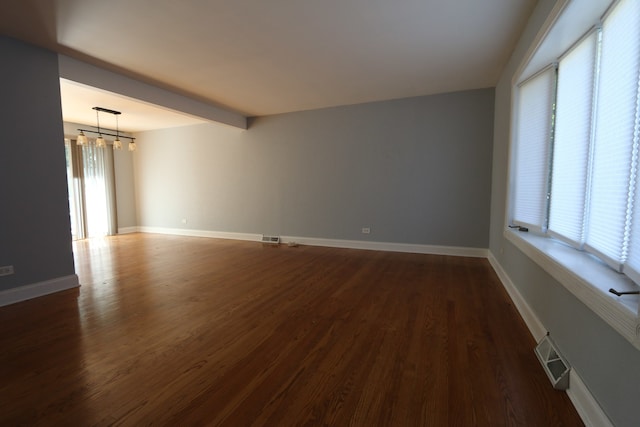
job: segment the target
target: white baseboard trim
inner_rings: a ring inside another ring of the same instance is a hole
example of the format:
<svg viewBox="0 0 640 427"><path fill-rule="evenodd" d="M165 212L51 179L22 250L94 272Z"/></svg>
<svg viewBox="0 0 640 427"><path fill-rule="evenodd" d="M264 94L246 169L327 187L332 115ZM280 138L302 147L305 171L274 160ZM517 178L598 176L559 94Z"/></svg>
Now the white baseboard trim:
<svg viewBox="0 0 640 427"><path fill-rule="evenodd" d="M130 226L132 227L128 227L118 228L118 234L128 234L138 232L138 227L136 226Z"/></svg>
<svg viewBox="0 0 640 427"><path fill-rule="evenodd" d="M297 236L281 236L281 243L286 244L294 242L303 245L354 249L373 250L397 252L429 254L487 258L488 248L475 248L396 243L333 239L303 237ZM136 231L147 233L154 233L198 237L202 237L254 241L261 241L262 234L222 232L217 231L140 226L136 227Z"/></svg>
<svg viewBox="0 0 640 427"><path fill-rule="evenodd" d="M486 258L488 250L484 248L473 248L444 246L379 242L350 240L315 238L287 236L281 236L281 242L286 243L293 242L304 245L342 248L398 252L428 254L445 255Z"/></svg>
<svg viewBox="0 0 640 427"><path fill-rule="evenodd" d="M31 299L50 294L69 289L79 287L79 280L77 274L74 274L58 278L18 287L0 291L0 307Z"/></svg>
<svg viewBox="0 0 640 427"><path fill-rule="evenodd" d="M572 368L570 372L569 387L567 394L579 415L587 427L613 427L613 425L586 386L575 369ZM488 259L493 268L513 302L516 308L524 320L537 343L543 338L547 331L542 323L515 286L505 271L492 253L488 252Z"/></svg>
<svg viewBox="0 0 640 427"><path fill-rule="evenodd" d="M153 227L142 226L137 227L137 231L145 233L150 233L176 235L194 237L201 237L251 241L259 241L263 238L261 234L227 232L203 230L167 228L161 227Z"/></svg>
<svg viewBox="0 0 640 427"><path fill-rule="evenodd" d="M515 286L507 274L492 253L490 251L488 255L488 260L496 273L524 321L536 342L538 342L547 334L547 330Z"/></svg>
<svg viewBox="0 0 640 427"><path fill-rule="evenodd" d="M608 418L573 367L570 372L569 383L569 388L567 394L581 418L587 427L613 427L613 423Z"/></svg>

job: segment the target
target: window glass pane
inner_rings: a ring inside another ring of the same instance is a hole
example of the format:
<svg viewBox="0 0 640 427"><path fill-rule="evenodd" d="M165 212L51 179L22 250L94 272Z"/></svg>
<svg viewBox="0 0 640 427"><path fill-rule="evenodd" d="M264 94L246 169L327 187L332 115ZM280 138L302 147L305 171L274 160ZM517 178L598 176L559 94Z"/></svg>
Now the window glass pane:
<svg viewBox="0 0 640 427"><path fill-rule="evenodd" d="M635 0L628 0L620 3L603 24L598 98L597 102L596 125L587 237L587 247L601 256L614 267L619 269L626 256L626 230L629 196L629 181L632 165L632 154L638 86L638 51L629 47L638 42L640 37L637 20L640 15L639 2Z"/></svg>
<svg viewBox="0 0 640 427"><path fill-rule="evenodd" d="M583 233L591 135L592 100L597 46L597 33L593 32L560 61L558 72L557 100L550 207L549 230L555 235L577 246L583 244Z"/></svg>
<svg viewBox="0 0 640 427"><path fill-rule="evenodd" d="M514 223L531 226L542 230L546 225L546 199L548 180L549 147L550 143L552 108L554 100L555 78L555 69L550 68L522 84L519 91L519 100L517 122L517 144L514 157L515 167L513 218Z"/></svg>

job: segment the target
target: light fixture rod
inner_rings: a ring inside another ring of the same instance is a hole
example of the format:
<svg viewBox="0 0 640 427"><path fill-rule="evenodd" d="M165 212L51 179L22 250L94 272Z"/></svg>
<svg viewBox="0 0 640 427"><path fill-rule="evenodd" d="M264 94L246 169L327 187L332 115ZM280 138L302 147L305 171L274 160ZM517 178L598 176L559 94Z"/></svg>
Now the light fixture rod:
<svg viewBox="0 0 640 427"><path fill-rule="evenodd" d="M108 113L115 115L119 115L122 113L119 111L117 111L101 107L96 107L98 106L91 108L97 111Z"/></svg>
<svg viewBox="0 0 640 427"><path fill-rule="evenodd" d="M123 135L118 135L110 133L101 132L85 129L78 128L77 130L79 131L88 132L101 135L115 136L117 137L118 136L121 138L126 138L133 141L136 139L134 137L130 137Z"/></svg>
<svg viewBox="0 0 640 427"><path fill-rule="evenodd" d="M94 108L96 111L97 123L98 133L101 137L100 127L99 116L99 110L94 107Z"/></svg>
<svg viewBox="0 0 640 427"><path fill-rule="evenodd" d="M99 131L103 131L116 132L116 129L108 128L101 126ZM99 133L98 132L97 130L92 130L82 129L84 130L95 133ZM92 128L97 129L97 127L96 126L86 125L84 126L94 127ZM119 134L119 131L118 132Z"/></svg>

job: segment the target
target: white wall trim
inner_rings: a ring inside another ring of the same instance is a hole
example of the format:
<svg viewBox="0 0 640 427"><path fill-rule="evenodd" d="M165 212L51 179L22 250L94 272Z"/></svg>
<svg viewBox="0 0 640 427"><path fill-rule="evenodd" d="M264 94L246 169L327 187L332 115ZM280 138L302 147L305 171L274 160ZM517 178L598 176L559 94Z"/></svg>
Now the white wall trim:
<svg viewBox="0 0 640 427"><path fill-rule="evenodd" d="M567 394L579 415L587 427L613 427L613 425L588 389L575 369L572 368L570 372L569 388ZM535 313L527 303L515 286L506 272L491 252L488 252L488 259L494 270L511 298L534 338L538 342L546 333L546 329Z"/></svg>
<svg viewBox="0 0 640 427"><path fill-rule="evenodd" d="M138 227L134 226L130 227L126 227L118 228L118 234L128 234L138 232Z"/></svg>
<svg viewBox="0 0 640 427"><path fill-rule="evenodd" d="M355 249L428 254L486 258L488 254L488 248L475 248L412 244L334 239L291 236L280 236L282 244L295 243L302 245ZM136 227L136 231L147 233L167 234L174 235L228 239L251 241L261 241L263 234L224 232L217 231L141 226Z"/></svg>
<svg viewBox="0 0 640 427"><path fill-rule="evenodd" d="M294 242L305 245L357 249L413 253L475 257L486 258L489 249L481 248L453 247L447 246L428 245L365 241L332 239L301 237L285 236L281 236L281 241L284 243Z"/></svg>
<svg viewBox="0 0 640 427"><path fill-rule="evenodd" d="M252 241L259 241L263 238L261 234L213 231L207 230L184 229L172 228L158 227L138 226L137 231L145 233L150 233L174 235L197 237L215 238L226 239Z"/></svg>
<svg viewBox="0 0 640 427"><path fill-rule="evenodd" d="M66 276L9 289L0 292L0 307L31 299L50 294L69 289L79 287L79 280L76 274Z"/></svg>
<svg viewBox="0 0 640 427"><path fill-rule="evenodd" d="M547 334L547 330L523 297L522 296L505 271L491 252L489 252L488 259L493 268L523 319L536 342L538 342Z"/></svg>
<svg viewBox="0 0 640 427"><path fill-rule="evenodd" d="M601 427L613 427L613 423L609 419L601 408L580 377L576 372L574 368L570 370L570 385L567 394L586 426Z"/></svg>

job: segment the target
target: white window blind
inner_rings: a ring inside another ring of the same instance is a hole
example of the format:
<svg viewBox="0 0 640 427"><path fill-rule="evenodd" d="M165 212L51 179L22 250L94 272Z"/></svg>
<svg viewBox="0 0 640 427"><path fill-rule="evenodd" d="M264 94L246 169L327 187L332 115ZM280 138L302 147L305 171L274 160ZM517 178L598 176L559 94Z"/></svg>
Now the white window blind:
<svg viewBox="0 0 640 427"><path fill-rule="evenodd" d="M625 103L625 119L620 121L623 126L621 134L630 139L634 152L636 165L632 177L632 187L631 192L633 208L630 227L628 256L623 271L637 283L640 283L640 180L637 166L638 158L638 147L640 143L640 1L627 1L619 5L620 11L616 10L616 14L621 13L621 17L615 17L615 24L620 26L618 37L626 39L618 42L624 46L617 47L624 57L619 59L619 66L628 67L629 75L620 83L626 96L620 101Z"/></svg>
<svg viewBox="0 0 640 427"><path fill-rule="evenodd" d="M516 120L516 145L512 161L513 175L511 222L517 225L529 226L594 254L615 269L624 273L640 285L640 17L640 0L620 0L602 20L601 28L586 35L559 59L557 73L550 67L520 84Z"/></svg>
<svg viewBox="0 0 640 427"><path fill-rule="evenodd" d="M515 194L513 208L513 222L520 225L525 225L538 230L546 229L546 218L549 164L549 150L552 126L552 111L555 95L555 68L550 67L520 85L520 91L517 121L517 137L518 143L514 158L515 166L515 179L514 188Z"/></svg>
<svg viewBox="0 0 640 427"><path fill-rule="evenodd" d="M549 233L581 249L584 239L584 227L586 208L590 149L592 132L592 102L598 40L598 32L594 31L559 61L555 133L553 149L553 164L549 217Z"/></svg>
<svg viewBox="0 0 640 427"><path fill-rule="evenodd" d="M637 114L639 58L637 47L639 37L638 18L640 14L640 3L636 0L627 0L620 3L606 19L603 23L595 134L587 234L586 241L586 249L595 253L616 269L620 271L627 255L633 198L633 188L636 170L636 153L637 149L634 145L634 132L637 140L636 118Z"/></svg>

